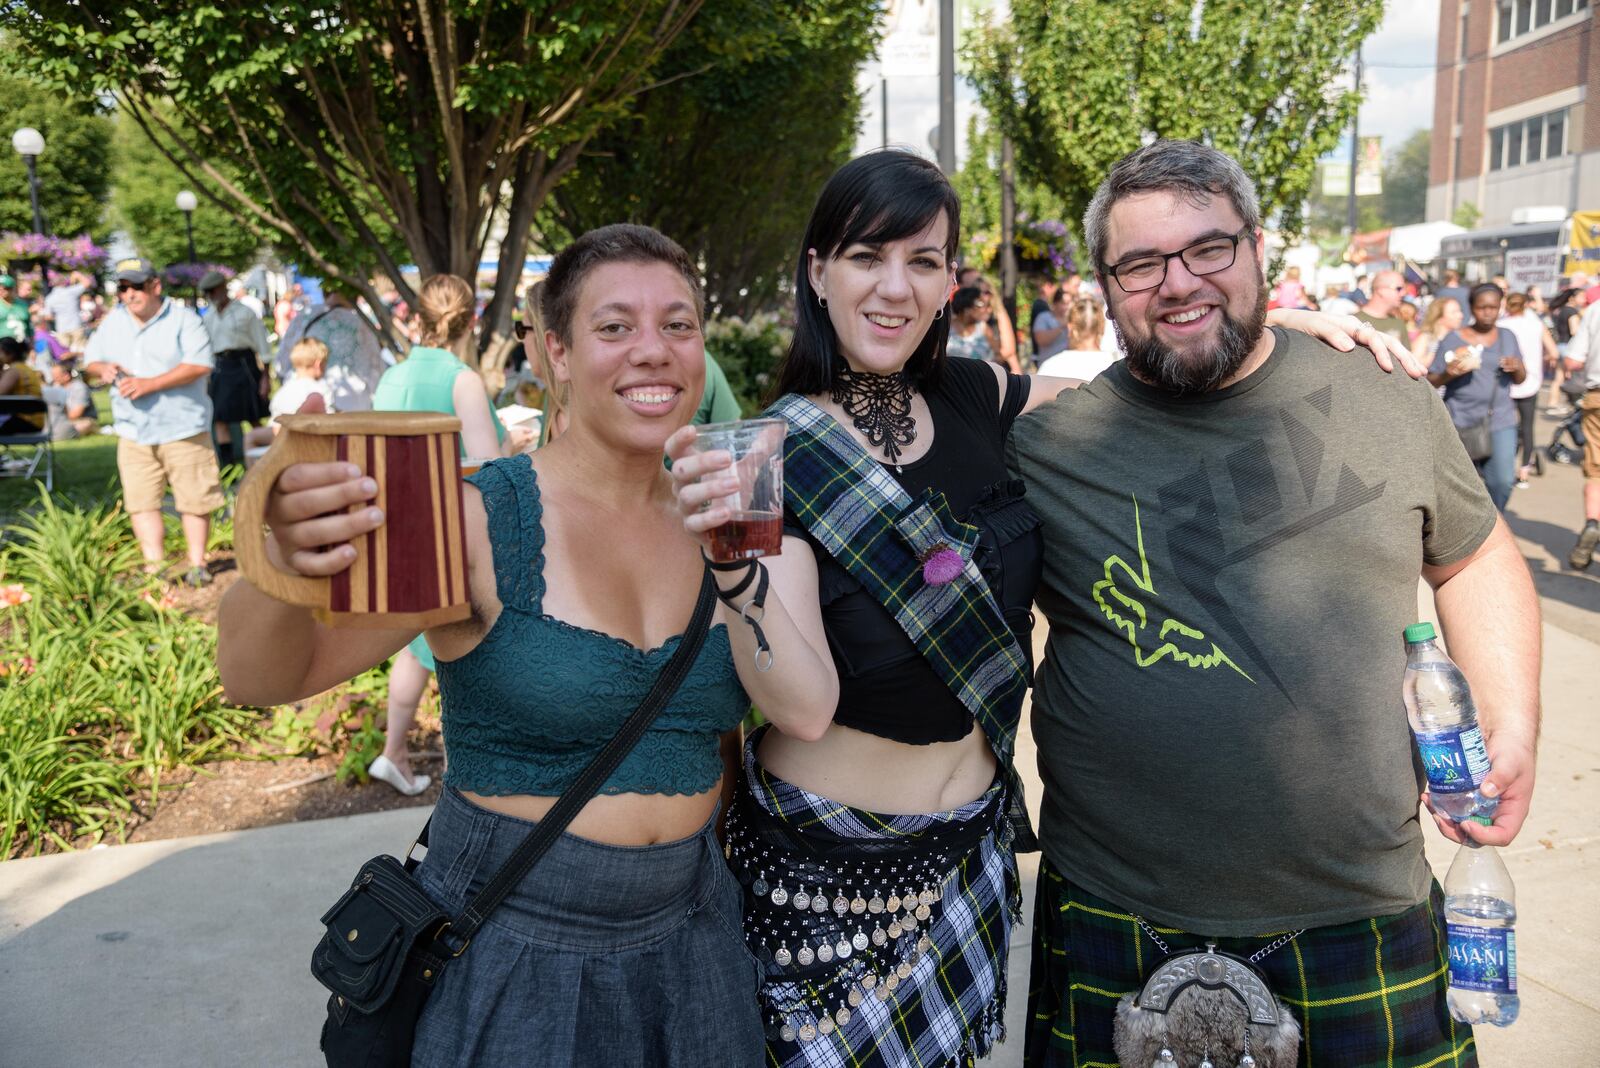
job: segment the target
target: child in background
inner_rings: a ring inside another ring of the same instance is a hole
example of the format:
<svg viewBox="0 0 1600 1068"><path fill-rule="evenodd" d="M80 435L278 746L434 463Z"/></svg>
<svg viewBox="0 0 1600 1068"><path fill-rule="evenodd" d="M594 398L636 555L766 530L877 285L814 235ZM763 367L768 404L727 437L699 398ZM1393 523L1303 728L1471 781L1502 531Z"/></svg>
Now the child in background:
<svg viewBox="0 0 1600 1068"><path fill-rule="evenodd" d="M1284 277L1273 290L1271 299L1273 307L1288 308L1298 308L1303 306L1305 301L1305 288L1301 280L1301 272L1299 266L1289 266Z"/></svg>
<svg viewBox="0 0 1600 1068"><path fill-rule="evenodd" d="M272 443L278 430L276 418L297 412L308 397L315 393L323 398L326 412L333 412L331 390L323 381L329 350L325 343L315 338L303 338L291 348L290 363L293 369L293 377L276 391L269 402L269 413L274 421L267 425L250 430L246 440L249 447L267 446Z"/></svg>

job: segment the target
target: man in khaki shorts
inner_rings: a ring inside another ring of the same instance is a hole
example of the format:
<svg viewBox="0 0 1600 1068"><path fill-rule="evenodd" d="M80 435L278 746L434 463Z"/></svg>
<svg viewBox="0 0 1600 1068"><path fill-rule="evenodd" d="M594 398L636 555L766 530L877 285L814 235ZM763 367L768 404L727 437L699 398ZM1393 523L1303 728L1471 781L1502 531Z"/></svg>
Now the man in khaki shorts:
<svg viewBox="0 0 1600 1068"><path fill-rule="evenodd" d="M118 262L115 275L120 302L88 340L86 372L114 385L112 400L118 445L118 467L126 507L148 569L158 570L164 561L163 495L170 484L185 539L188 568L182 580L197 587L212 580L204 564L211 512L223 506L217 459L210 437L212 406L206 387L214 362L208 336L199 316L191 309L162 295L162 284L148 260L132 259Z"/></svg>
<svg viewBox="0 0 1600 1068"><path fill-rule="evenodd" d="M1583 413L1581 424L1586 440L1583 464L1585 479L1583 494L1585 521L1567 561L1573 569L1586 570L1591 563L1600 544L1600 300L1589 304L1573 334L1566 353L1568 373L1576 377L1583 377L1586 390L1580 403Z"/></svg>

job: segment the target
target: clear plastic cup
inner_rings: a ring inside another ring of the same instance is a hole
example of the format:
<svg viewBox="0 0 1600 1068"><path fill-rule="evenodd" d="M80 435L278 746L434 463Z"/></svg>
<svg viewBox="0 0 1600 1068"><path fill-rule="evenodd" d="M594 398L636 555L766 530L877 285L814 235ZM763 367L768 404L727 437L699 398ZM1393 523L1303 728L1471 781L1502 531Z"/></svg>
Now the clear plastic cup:
<svg viewBox="0 0 1600 1068"><path fill-rule="evenodd" d="M698 426L694 448L698 452L725 451L731 454L740 485L732 495L712 501L729 507L734 518L709 532L711 560L718 562L730 562L781 554L783 497L783 446L787 423L780 419L756 419Z"/></svg>

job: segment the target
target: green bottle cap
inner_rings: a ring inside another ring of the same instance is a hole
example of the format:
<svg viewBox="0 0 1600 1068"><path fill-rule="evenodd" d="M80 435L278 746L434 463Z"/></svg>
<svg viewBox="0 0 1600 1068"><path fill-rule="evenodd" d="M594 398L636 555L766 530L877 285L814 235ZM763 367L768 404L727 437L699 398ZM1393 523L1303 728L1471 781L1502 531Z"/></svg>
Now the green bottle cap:
<svg viewBox="0 0 1600 1068"><path fill-rule="evenodd" d="M1485 826L1493 826L1493 821L1491 817L1480 815L1475 815L1467 817L1467 821L1473 822Z"/></svg>
<svg viewBox="0 0 1600 1068"><path fill-rule="evenodd" d="M1407 626L1404 630L1404 638L1407 643L1417 643L1434 639L1436 634L1433 624L1429 622L1420 622Z"/></svg>

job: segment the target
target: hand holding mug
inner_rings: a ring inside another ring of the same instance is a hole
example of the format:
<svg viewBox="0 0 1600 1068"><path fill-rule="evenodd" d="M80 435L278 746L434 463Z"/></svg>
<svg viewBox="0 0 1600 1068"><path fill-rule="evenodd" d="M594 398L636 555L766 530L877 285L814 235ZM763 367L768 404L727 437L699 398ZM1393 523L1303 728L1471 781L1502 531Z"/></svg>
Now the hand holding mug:
<svg viewBox="0 0 1600 1068"><path fill-rule="evenodd" d="M379 485L353 464L336 462L322 463L301 463L286 467L268 492L264 518L271 531L266 540L266 553L273 566L290 575L322 577L346 570L357 558L353 542L383 523L381 509L357 507L376 498Z"/></svg>

